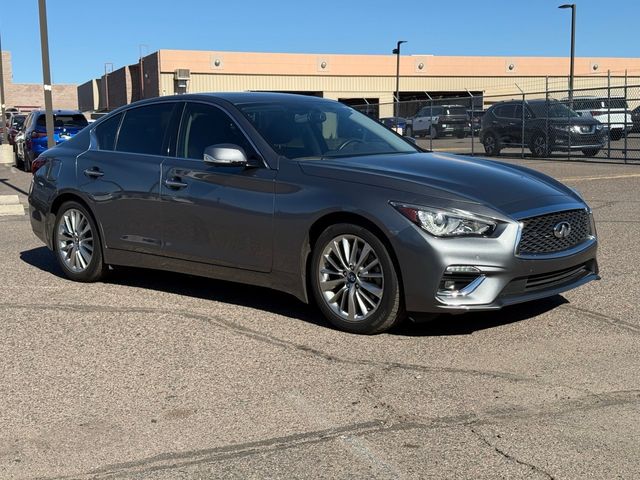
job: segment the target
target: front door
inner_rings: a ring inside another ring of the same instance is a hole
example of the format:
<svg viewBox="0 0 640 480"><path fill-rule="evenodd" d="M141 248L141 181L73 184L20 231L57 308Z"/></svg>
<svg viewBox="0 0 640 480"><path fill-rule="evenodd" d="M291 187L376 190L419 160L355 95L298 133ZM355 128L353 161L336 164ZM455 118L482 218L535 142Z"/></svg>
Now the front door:
<svg viewBox="0 0 640 480"><path fill-rule="evenodd" d="M276 171L264 166L253 146L231 117L218 107L207 103L188 102L183 113L176 157L164 160L162 167L162 180L161 189L164 255L187 260L265 272L271 271L274 203L274 190ZM232 166L214 166L203 162L204 149L208 146L217 144L232 144L242 147L254 165L247 168Z"/></svg>

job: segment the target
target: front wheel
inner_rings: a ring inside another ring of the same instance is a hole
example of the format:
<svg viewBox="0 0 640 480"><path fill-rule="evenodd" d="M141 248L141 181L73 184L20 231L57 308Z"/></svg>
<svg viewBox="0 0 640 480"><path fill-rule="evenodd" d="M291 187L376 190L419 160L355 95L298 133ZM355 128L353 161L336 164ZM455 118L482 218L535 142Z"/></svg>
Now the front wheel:
<svg viewBox="0 0 640 480"><path fill-rule="evenodd" d="M63 204L60 208L56 216L54 235L54 248L58 262L67 277L73 280L81 282L91 282L98 281L105 274L106 268L103 262L102 249L97 227L91 215L84 206L76 202L71 201Z"/></svg>
<svg viewBox="0 0 640 480"><path fill-rule="evenodd" d="M437 139L438 137L438 131L436 127L432 126L431 125L429 132L430 138L433 139Z"/></svg>
<svg viewBox="0 0 640 480"><path fill-rule="evenodd" d="M585 156L589 157L593 157L597 155L599 153L600 149L584 149L586 150L582 150L582 152Z"/></svg>
<svg viewBox="0 0 640 480"><path fill-rule="evenodd" d="M372 334L384 332L402 320L401 289L394 265L387 249L378 237L365 228L351 224L337 224L329 227L320 235L314 247L310 271L313 294L320 309L327 319L336 327L349 332L363 334Z"/></svg>
<svg viewBox="0 0 640 480"><path fill-rule="evenodd" d="M413 130L411 126L407 126L405 130L405 136L409 137L413 137Z"/></svg>

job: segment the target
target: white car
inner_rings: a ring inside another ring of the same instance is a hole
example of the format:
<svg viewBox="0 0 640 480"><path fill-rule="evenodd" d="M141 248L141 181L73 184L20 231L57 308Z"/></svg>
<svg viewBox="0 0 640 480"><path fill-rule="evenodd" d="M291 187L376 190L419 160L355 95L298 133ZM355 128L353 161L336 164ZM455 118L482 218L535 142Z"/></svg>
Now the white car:
<svg viewBox="0 0 640 480"><path fill-rule="evenodd" d="M630 111L625 98L621 97L586 97L573 97L572 109L582 116L589 116L599 121L608 129L612 140L617 140L622 138L632 130L633 124ZM564 99L563 102L569 102L569 99Z"/></svg>
<svg viewBox="0 0 640 480"><path fill-rule="evenodd" d="M433 139L447 135L454 135L459 138L463 138L470 133L471 128L466 106L460 105L437 105L433 106L425 106L412 118L410 123L407 127L407 136L429 136Z"/></svg>

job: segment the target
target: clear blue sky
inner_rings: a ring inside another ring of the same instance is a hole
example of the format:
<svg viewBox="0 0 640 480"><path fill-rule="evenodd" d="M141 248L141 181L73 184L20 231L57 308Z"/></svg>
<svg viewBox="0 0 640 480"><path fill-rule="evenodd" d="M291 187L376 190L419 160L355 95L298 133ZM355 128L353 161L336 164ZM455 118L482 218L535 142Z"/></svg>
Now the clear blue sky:
<svg viewBox="0 0 640 480"><path fill-rule="evenodd" d="M81 83L102 74L105 62L113 62L115 68L138 61L139 44L147 44L149 53L159 49L176 49L321 53L389 54L398 39L409 41L403 48L403 54L541 56L568 56L570 34L570 10L557 10L560 0L340 0L309 1L305 0L108 0L48 0L49 35L53 81L57 83ZM640 17L640 0L574 0L577 4L576 56L638 57L640 50L637 21ZM12 51L15 82L42 82L37 0L19 0L3 5L0 22L3 49ZM19 14L19 18L11 15L13 7Z"/></svg>

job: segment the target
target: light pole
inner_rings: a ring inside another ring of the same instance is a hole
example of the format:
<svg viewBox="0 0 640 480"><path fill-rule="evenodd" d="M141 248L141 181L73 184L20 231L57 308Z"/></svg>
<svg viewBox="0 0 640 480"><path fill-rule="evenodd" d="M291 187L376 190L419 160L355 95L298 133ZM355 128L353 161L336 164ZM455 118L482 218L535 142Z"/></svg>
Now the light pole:
<svg viewBox="0 0 640 480"><path fill-rule="evenodd" d="M0 110L2 125L1 123L0 140L1 145L7 138L7 129L5 113L5 102L4 79L4 75L2 55L1 38L0 39Z"/></svg>
<svg viewBox="0 0 640 480"><path fill-rule="evenodd" d="M394 111L394 115L398 117L399 101L399 86L400 64L400 59L401 45L408 42L406 41L398 41L395 49L391 52L396 55L397 59L396 78L396 86L395 99L396 101Z"/></svg>
<svg viewBox="0 0 640 480"><path fill-rule="evenodd" d="M106 111L109 112L110 110L109 97L108 78L109 72L108 68L110 65L111 71L112 73L113 69L113 63L108 62L104 64L105 78L104 83L105 81L105 103Z"/></svg>
<svg viewBox="0 0 640 480"><path fill-rule="evenodd" d="M143 47L147 52L149 47L145 44L139 44L139 68L140 90L140 100L145 98L144 95L144 68L143 51Z"/></svg>
<svg viewBox="0 0 640 480"><path fill-rule="evenodd" d="M43 83L45 106L45 122L47 134L47 144L48 148L53 148L55 144L53 133L54 133L54 125L52 103L52 90L49 55L47 18L46 9L46 0L39 0L39 17L41 44L42 63L43 73Z"/></svg>
<svg viewBox="0 0 640 480"><path fill-rule="evenodd" d="M570 8L572 10L571 31L571 47L570 66L569 89L569 106L572 107L573 103L574 74L575 45L575 31L576 9L576 4L563 4L557 8L564 9Z"/></svg>

